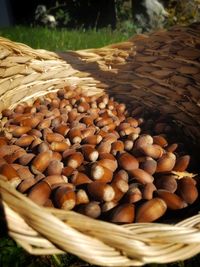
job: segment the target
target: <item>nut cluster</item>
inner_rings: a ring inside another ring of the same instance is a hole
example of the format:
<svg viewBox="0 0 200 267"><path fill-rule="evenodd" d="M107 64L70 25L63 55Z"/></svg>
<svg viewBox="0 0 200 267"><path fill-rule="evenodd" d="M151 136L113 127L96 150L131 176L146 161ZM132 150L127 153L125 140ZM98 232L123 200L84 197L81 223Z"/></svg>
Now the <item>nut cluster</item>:
<svg viewBox="0 0 200 267"><path fill-rule="evenodd" d="M39 205L77 211L93 218L98 218L116 223L152 222L163 216L167 210L174 210L181 209L195 202L198 197L197 183L193 175L186 171L190 162L190 155L179 155L176 151L178 144L168 144L166 134L162 134L162 123L156 126L159 134L152 135L142 131L142 126L146 124L143 118L134 116L140 110L137 108L130 112L126 108L125 104L119 103L112 98L105 94L100 96L85 96L80 92L62 89L57 92L51 92L46 95L35 100L31 106L24 102L19 104L14 110L6 109L2 112L5 122L5 131L0 137L0 173L19 191Z"/></svg>

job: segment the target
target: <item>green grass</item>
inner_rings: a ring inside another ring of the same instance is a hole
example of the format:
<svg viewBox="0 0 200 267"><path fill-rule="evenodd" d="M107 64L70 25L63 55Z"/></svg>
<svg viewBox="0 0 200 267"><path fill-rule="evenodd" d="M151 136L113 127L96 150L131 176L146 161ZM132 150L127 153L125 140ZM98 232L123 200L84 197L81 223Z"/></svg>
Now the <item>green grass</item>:
<svg viewBox="0 0 200 267"><path fill-rule="evenodd" d="M55 51L76 50L80 49L95 48L104 46L113 43L119 42L125 40L133 35L134 33L130 31L125 32L119 31L113 31L108 28L97 31L93 29L85 31L84 29L74 30L70 30L62 29L58 30L38 27L34 27L14 26L16 27L4 28L0 28L0 36L2 36L10 39L13 41L21 42L26 44L34 48L40 48Z"/></svg>

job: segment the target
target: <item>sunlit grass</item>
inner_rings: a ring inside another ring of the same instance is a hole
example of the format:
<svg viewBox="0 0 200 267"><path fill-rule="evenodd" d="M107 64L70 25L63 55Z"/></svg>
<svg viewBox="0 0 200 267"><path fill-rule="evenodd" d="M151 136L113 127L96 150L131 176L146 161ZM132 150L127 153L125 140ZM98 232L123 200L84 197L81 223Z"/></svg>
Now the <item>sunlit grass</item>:
<svg viewBox="0 0 200 267"><path fill-rule="evenodd" d="M95 29L87 30L81 29L77 30L73 30L59 29L60 30L37 27L32 27L16 26L14 27L4 28L0 28L0 36L2 36L10 39L13 41L21 42L26 44L34 48L41 48L53 51L77 50L80 49L95 48L104 46L109 44L118 42L123 41L131 37L134 33L129 31L125 32L117 31L113 31L109 28L102 29L97 31Z"/></svg>

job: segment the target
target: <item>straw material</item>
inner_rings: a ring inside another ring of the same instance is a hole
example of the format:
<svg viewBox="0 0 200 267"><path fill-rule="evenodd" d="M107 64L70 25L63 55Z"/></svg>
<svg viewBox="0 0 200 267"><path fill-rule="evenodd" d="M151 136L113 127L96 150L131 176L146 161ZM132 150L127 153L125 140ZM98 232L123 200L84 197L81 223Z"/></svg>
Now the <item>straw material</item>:
<svg viewBox="0 0 200 267"><path fill-rule="evenodd" d="M14 108L20 101L29 101L50 91L68 86L75 89L80 88L87 94L98 94L106 91L124 102L139 103L151 108L157 108L162 112L170 114L183 128L185 133L195 143L199 146L200 126L200 94L199 90L200 76L200 25L196 24L187 27L175 27L167 31L160 31L147 36L141 35L135 37L129 41L97 49L83 50L74 52L70 51L56 54L45 50L35 50L23 44L16 43L4 38L0 38L0 109L7 107ZM5 216L10 236L26 250L32 254L39 255L56 254L70 252L90 263L103 266L139 266L149 263L167 263L190 258L200 252L200 215L195 215L176 224L138 223L120 226L105 222L92 219L74 212L40 207L10 186L1 175L0 180L0 189Z"/></svg>

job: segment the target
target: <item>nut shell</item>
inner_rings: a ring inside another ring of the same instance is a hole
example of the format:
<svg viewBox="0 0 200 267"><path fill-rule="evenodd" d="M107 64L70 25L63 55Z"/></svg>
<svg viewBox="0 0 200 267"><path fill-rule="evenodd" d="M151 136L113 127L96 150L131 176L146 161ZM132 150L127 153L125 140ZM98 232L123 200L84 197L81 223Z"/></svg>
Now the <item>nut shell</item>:
<svg viewBox="0 0 200 267"><path fill-rule="evenodd" d="M162 216L163 216L167 209L167 205L164 200L163 200L160 198L154 198L150 200L149 200L143 204L139 207L136 213L136 222L142 223L143 222L152 222L158 219Z"/></svg>

